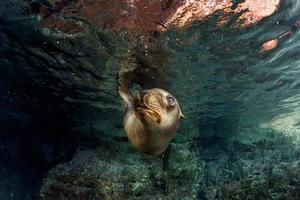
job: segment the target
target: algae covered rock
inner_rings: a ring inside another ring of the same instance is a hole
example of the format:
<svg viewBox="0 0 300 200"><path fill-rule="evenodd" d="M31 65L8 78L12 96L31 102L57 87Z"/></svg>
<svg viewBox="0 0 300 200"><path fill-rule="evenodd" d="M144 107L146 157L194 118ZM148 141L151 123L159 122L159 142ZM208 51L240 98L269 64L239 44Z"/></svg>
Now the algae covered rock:
<svg viewBox="0 0 300 200"><path fill-rule="evenodd" d="M67 163L59 165L50 171L44 180L44 184L41 192L42 198L46 200L63 199L133 199L196 199L197 195L196 189L202 171L195 154L190 151L187 145L171 145L170 151L167 157L163 158L150 156L136 152L127 142L118 142L110 140L110 141L102 141L98 148L86 148L78 151L73 160Z"/></svg>
<svg viewBox="0 0 300 200"><path fill-rule="evenodd" d="M204 177L201 181L199 189L199 199L212 200L220 199L225 200L255 200L259 199L264 200L284 200L282 199L296 200L300 198L300 184L299 145L293 145L293 138L286 138L281 135L274 135L270 134L261 140L253 139L252 141L239 139L239 140L227 140L224 147L219 144L208 148L201 154L207 154L207 157L202 156L205 160ZM218 157L211 156L218 153Z"/></svg>

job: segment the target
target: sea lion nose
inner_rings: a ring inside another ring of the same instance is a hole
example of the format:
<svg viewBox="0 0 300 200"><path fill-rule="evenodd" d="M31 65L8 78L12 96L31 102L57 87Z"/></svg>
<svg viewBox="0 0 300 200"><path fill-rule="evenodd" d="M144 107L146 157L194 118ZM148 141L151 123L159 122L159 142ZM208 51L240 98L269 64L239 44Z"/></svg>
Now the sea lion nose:
<svg viewBox="0 0 300 200"><path fill-rule="evenodd" d="M144 96L149 93L148 92L147 90L141 90L140 93L141 98L143 98L143 96Z"/></svg>

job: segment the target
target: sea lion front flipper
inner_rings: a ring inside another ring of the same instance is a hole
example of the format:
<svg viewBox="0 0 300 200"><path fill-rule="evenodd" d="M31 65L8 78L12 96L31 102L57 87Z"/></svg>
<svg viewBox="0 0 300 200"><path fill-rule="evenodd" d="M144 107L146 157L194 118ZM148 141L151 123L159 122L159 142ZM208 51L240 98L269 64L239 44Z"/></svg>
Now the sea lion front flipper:
<svg viewBox="0 0 300 200"><path fill-rule="evenodd" d="M132 108L133 106L133 97L130 91L128 91L130 90L126 88L119 85L118 88L118 93L122 99L125 104L127 108Z"/></svg>
<svg viewBox="0 0 300 200"><path fill-rule="evenodd" d="M135 70L137 66L136 61L134 57L133 58L129 55L127 56L126 56L121 60L119 64L119 68L117 80L118 84L118 93L122 99L128 109L133 107L133 97L130 91L130 86L131 88L134 78L135 74Z"/></svg>

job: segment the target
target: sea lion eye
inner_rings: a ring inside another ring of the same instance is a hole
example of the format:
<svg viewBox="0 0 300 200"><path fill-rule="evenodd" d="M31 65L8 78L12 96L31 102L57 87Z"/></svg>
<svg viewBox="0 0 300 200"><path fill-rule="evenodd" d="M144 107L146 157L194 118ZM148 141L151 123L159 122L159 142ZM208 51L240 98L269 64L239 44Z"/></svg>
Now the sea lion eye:
<svg viewBox="0 0 300 200"><path fill-rule="evenodd" d="M167 96L167 99L168 105L172 107L175 106L175 98L171 96Z"/></svg>

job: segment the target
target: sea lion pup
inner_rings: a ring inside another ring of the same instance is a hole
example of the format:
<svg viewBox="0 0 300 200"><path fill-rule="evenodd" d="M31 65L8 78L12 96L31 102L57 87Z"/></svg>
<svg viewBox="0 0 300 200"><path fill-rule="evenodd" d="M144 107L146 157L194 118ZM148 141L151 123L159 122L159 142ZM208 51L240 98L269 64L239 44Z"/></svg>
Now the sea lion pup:
<svg viewBox="0 0 300 200"><path fill-rule="evenodd" d="M163 153L174 136L179 125L180 119L185 117L182 113L178 102L170 93L164 90L156 88L147 90L141 90L135 97L130 93L129 89L119 86L118 91L126 106L126 112L123 123L125 131L129 140L137 150L147 154L155 155L159 155Z"/></svg>

